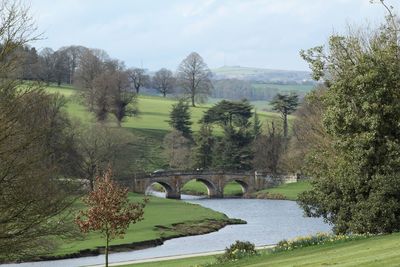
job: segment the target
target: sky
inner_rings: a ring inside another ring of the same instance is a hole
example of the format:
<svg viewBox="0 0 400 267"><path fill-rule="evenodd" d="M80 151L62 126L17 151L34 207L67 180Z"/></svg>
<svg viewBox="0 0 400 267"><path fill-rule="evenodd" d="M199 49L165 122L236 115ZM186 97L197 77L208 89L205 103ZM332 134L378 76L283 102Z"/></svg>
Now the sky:
<svg viewBox="0 0 400 267"><path fill-rule="evenodd" d="M179 64L190 52L195 51L201 55L210 68L216 68L224 65L266 68L289 70L308 70L308 66L299 56L299 50L325 44L332 33L346 33L348 25L357 26L370 24L373 28L383 21L385 10L380 4L371 4L369 0L111 0L30 0L29 4L33 16L44 39L31 44L39 49L50 47L55 50L63 46L78 45L105 50L111 57L124 61L127 67L141 67L151 70L157 70L164 67L175 70ZM385 0L393 6L395 11L400 10L400 0Z"/></svg>

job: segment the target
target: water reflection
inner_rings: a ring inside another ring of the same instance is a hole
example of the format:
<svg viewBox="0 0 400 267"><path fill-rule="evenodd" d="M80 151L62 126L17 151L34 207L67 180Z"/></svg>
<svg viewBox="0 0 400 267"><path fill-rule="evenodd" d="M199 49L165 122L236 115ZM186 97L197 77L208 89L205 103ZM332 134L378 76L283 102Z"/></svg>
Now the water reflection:
<svg viewBox="0 0 400 267"><path fill-rule="evenodd" d="M283 239L287 239L302 235L307 235L322 231L326 232L331 230L330 226L324 223L319 219L303 217L302 211L296 203L292 201L272 200L242 199L206 199L193 196L182 196L185 201L201 205L224 213L232 218L238 218L248 221L247 225L234 225L226 227L217 232L196 236L179 238L166 241L162 246L136 251L110 254L110 262L116 262L150 258L221 250L236 240L246 240L255 243L257 246L262 245L274 244ZM64 260L19 264L4 265L8 267L15 266L21 267L30 266L37 267L78 266L103 263L104 255Z"/></svg>

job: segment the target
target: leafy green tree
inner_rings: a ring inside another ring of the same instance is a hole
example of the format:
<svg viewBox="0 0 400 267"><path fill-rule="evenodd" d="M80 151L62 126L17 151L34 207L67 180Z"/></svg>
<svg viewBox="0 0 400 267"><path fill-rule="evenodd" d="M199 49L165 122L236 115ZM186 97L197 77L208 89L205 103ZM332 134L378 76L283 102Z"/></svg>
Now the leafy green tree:
<svg viewBox="0 0 400 267"><path fill-rule="evenodd" d="M170 119L168 122L172 128L176 130L181 132L185 138L192 140L192 132L191 127L192 123L190 120L191 118L189 106L185 100L181 98L177 104L172 105L172 109L170 113Z"/></svg>
<svg viewBox="0 0 400 267"><path fill-rule="evenodd" d="M397 31L398 25L389 18L387 23L374 32L366 35L330 36L329 49L326 53L322 46L302 52L302 56L310 63L316 79L322 79L329 88L326 92L323 99L325 105L323 117L323 128L332 140L327 147L316 150L309 160L308 167L309 175L313 177L313 190L300 195L300 203L308 216L322 217L334 225L334 231L340 233L387 233L400 230L400 123L400 94L398 89L400 85L400 63L399 58L400 50Z"/></svg>
<svg viewBox="0 0 400 267"><path fill-rule="evenodd" d="M298 105L298 95L294 93L292 93L288 95L283 95L278 93L273 99L271 102L272 107L273 105L273 110L280 112L282 117L283 123L284 137L287 138L288 136L288 120L287 118L289 114L293 113L296 109Z"/></svg>

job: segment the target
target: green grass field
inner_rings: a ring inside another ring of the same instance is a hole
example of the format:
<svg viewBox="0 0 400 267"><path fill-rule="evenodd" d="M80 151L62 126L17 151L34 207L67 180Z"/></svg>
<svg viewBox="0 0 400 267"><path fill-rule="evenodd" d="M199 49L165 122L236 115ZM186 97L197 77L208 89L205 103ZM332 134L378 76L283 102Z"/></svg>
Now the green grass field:
<svg viewBox="0 0 400 267"><path fill-rule="evenodd" d="M282 267L305 266L309 267L324 266L344 266L348 267L357 266L367 267L400 266L400 234L397 233L389 235L379 236L366 239L331 244L319 245L283 252L272 254L269 252L264 252L259 256L234 262L224 265L214 265L212 266L249 267L260 267L264 266L273 267ZM197 257L179 260L157 262L141 264L125 265L125 267L153 267L157 266L170 267L181 267L198 266L201 264L215 262L213 255L204 257Z"/></svg>
<svg viewBox="0 0 400 267"><path fill-rule="evenodd" d="M154 239L176 235L178 233L170 230L161 231L156 229L156 225L171 227L172 224L179 223L185 223L189 224L192 222L206 220L206 219L219 220L227 219L227 217L223 214L201 206L180 201L153 197L149 197L150 200L145 209L145 219L137 223L130 226L126 234L124 239L117 239L112 241L110 245L122 244ZM99 246L104 246L104 239L97 233L90 233L82 240L62 240L55 254L58 255L70 254L85 249L93 249ZM142 201L143 196L141 195L130 193L129 197L130 201ZM74 208L78 210L84 207L82 203L77 203Z"/></svg>
<svg viewBox="0 0 400 267"><path fill-rule="evenodd" d="M170 111L176 100L154 96L140 95L138 99L139 115L135 117L129 117L122 123L122 127L133 134L135 138L128 146L132 153L126 156L131 156L132 164L136 163L136 168L143 170L149 171L168 168L166 159L163 153L163 138L171 129L168 123ZM71 86L50 86L45 89L51 93L58 93L65 96L68 100L66 110L72 118L76 118L85 123L93 123L96 121L94 115L86 110L88 109L82 103L82 99L80 96L81 91ZM199 121L203 114L212 104L209 103L190 109L193 124L192 129L196 132L199 128ZM266 125L265 121L275 121L277 125L281 124L281 119L277 113L267 112L259 112L259 118ZM107 124L112 127L118 127L113 115L110 115ZM216 134L220 133L221 129L215 127Z"/></svg>
<svg viewBox="0 0 400 267"><path fill-rule="evenodd" d="M263 190L256 192L258 193L269 192L267 193L279 194L283 195L286 199L291 200L297 200L298 194L299 194L310 189L311 189L311 185L309 181L300 181L295 183L283 184L276 187Z"/></svg>
<svg viewBox="0 0 400 267"><path fill-rule="evenodd" d="M139 115L136 117L130 117L126 119L122 126L126 128L143 129L148 129L169 131L171 129L167 121L169 120L169 114L173 104L177 102L177 101L173 99L154 96L140 95L138 101ZM58 93L65 96L66 98L70 100L67 106L68 113L85 121L95 120L94 119L93 115L86 110L85 106L77 101L77 97L73 97L81 92L80 91L70 86L50 86L45 89L51 93ZM212 104L213 102L190 108L192 125L194 131L199 130L199 121L203 115L203 114ZM279 114L271 112L263 112L259 111L259 116L261 121L280 121ZM111 114L109 121L111 123L115 122Z"/></svg>

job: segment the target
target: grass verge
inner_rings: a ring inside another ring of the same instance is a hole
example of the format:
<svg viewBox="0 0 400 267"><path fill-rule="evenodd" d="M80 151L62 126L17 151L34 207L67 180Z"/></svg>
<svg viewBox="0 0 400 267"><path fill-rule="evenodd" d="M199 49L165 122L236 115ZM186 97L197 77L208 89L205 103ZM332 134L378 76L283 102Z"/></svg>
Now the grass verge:
<svg viewBox="0 0 400 267"><path fill-rule="evenodd" d="M176 237L208 233L218 230L228 224L241 223L246 223L240 220L229 219L226 215L198 205L174 200L149 197L150 200L145 209L144 220L130 226L127 231L124 239L116 239L111 242L111 246L114 246L117 251L130 250L135 247L132 243L136 243L140 246L140 242L150 241L155 241L154 244L160 244L164 240ZM82 256L78 254L83 251L89 255L101 253L101 249L104 245L104 240L99 233L91 233L78 240L59 240L60 246L54 254L46 256L52 256L63 257L69 255ZM130 201L142 201L143 195L131 193L129 195ZM83 203L78 203L73 207L78 210L83 208Z"/></svg>
<svg viewBox="0 0 400 267"><path fill-rule="evenodd" d="M300 182L279 185L279 186L272 188L265 189L257 192L253 194L254 197L259 198L274 198L292 200L294 201L297 200L298 195L303 192L311 189L311 185L309 181L298 181Z"/></svg>
<svg viewBox="0 0 400 267"><path fill-rule="evenodd" d="M373 237L366 239L312 246L293 250L274 253L267 251L263 251L260 256L257 256L222 265L212 265L215 266L221 266L240 267L244 266L251 267L259 267L263 266L274 267L299 266L343 266L350 267L357 266L370 267L393 266L399 266L400 258L400 233L386 235ZM215 262L214 256L204 256L168 261L147 263L124 265L126 267L153 267L157 266L170 267L174 266L179 267L200 266L203 264Z"/></svg>

